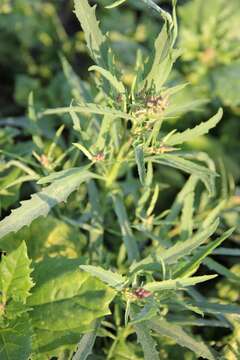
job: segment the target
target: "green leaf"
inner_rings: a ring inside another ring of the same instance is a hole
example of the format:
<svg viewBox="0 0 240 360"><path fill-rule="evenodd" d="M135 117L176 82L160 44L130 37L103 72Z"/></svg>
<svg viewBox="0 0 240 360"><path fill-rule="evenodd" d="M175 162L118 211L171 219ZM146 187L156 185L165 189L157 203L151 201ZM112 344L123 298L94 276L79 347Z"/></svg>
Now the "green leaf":
<svg viewBox="0 0 240 360"><path fill-rule="evenodd" d="M203 166L197 164L193 162L180 157L175 155L171 155L163 154L164 155L159 155L152 157L153 161L161 164L175 168L176 168L185 172L192 175L196 175L204 184L209 192L210 195L213 195L215 192L215 184L214 182L217 175L216 173L210 170Z"/></svg>
<svg viewBox="0 0 240 360"><path fill-rule="evenodd" d="M94 345L96 339L97 333L100 323L101 322L97 321L96 320L94 330L91 332L87 334L83 335L83 336L78 344L76 352L73 357L72 360L86 360L91 353L92 353L92 349Z"/></svg>
<svg viewBox="0 0 240 360"><path fill-rule="evenodd" d="M23 316L14 320L8 322L8 326L4 328L0 328L0 356L1 360L27 360L30 358L31 350L31 324L28 315L23 315Z"/></svg>
<svg viewBox="0 0 240 360"><path fill-rule="evenodd" d="M193 176L188 180L190 180L189 185L189 190L186 194L185 198L183 200L183 204L181 220L180 224L181 234L181 239L184 240L188 238L192 235L193 231L193 219L194 207L195 189L197 181L195 180Z"/></svg>
<svg viewBox="0 0 240 360"><path fill-rule="evenodd" d="M144 154L143 149L141 145L139 145L134 148L135 156L136 161L138 170L139 178L142 185L144 185L145 182L146 172L144 158Z"/></svg>
<svg viewBox="0 0 240 360"><path fill-rule="evenodd" d="M62 54L61 59L62 65L64 73L70 87L72 95L76 101L81 102L91 102L92 100L91 92L90 91L90 87L88 83L80 79L79 77L74 71L70 64L64 56Z"/></svg>
<svg viewBox="0 0 240 360"><path fill-rule="evenodd" d="M197 300L195 301L194 302L194 306L196 306L200 308L203 312L213 314L222 314L220 315L229 314L233 314L240 315L240 306L230 304L226 304L214 303L202 300L203 301L199 301Z"/></svg>
<svg viewBox="0 0 240 360"><path fill-rule="evenodd" d="M191 175L183 187L177 195L171 208L165 220L166 220L166 224L164 224L160 231L160 238L164 240L165 239L166 239L168 235L168 231L169 231L172 225L170 224L172 223L176 220L183 206L185 200L189 193L190 193L195 189L199 179L195 175Z"/></svg>
<svg viewBox="0 0 240 360"><path fill-rule="evenodd" d="M197 250L196 254L194 254L192 258L187 260L184 264L184 265L179 268L174 274L174 277L179 277L188 276L197 270L200 265L205 258L206 257L227 238L230 237L234 230L234 228L233 228L223 233L224 234L214 241L211 242L207 245Z"/></svg>
<svg viewBox="0 0 240 360"><path fill-rule="evenodd" d="M163 261L167 264L171 264L175 263L181 258L185 256L190 254L193 250L197 248L209 238L216 230L219 224L219 220L217 219L212 225L198 233L191 238L185 241L181 241L177 243L173 246L161 253L161 257Z"/></svg>
<svg viewBox="0 0 240 360"><path fill-rule="evenodd" d="M110 117L115 118L132 119L136 119L134 117L129 114L108 107L104 107L91 103L88 103L84 104L79 104L78 106L64 107L52 109L48 109L39 114L42 118L42 116L51 115L56 115L68 113L72 112L81 113L87 113L112 116Z"/></svg>
<svg viewBox="0 0 240 360"><path fill-rule="evenodd" d="M125 2L127 1L125 0L118 0L114 2L110 5L106 6L105 7L105 8L110 9L114 8L124 3Z"/></svg>
<svg viewBox="0 0 240 360"><path fill-rule="evenodd" d="M123 285L126 280L123 276L117 273L115 273L109 270L106 270L100 267L88 265L81 265L80 268L84 271L85 271L98 278L102 281L110 286L120 290L123 286Z"/></svg>
<svg viewBox="0 0 240 360"><path fill-rule="evenodd" d="M218 275L208 275L204 276L199 276L187 278L180 278L172 280L173 279L170 280L151 282L145 285L144 288L145 290L153 292L167 290L175 290L190 286L192 286L199 283L207 281L216 277Z"/></svg>
<svg viewBox="0 0 240 360"><path fill-rule="evenodd" d="M129 261L131 262L135 259L136 261L139 257L139 252L136 240L132 232L132 230L128 219L126 210L122 199L120 195L118 194L114 194L113 197L114 210L115 210L121 230L121 231L123 238L124 243L127 250L128 256Z"/></svg>
<svg viewBox="0 0 240 360"><path fill-rule="evenodd" d="M59 172L56 179L53 183L38 193L32 195L31 199L22 202L20 207L12 211L12 213L0 222L0 239L4 236L13 231L16 232L24 226L26 225L30 225L33 220L41 216L46 216L52 208L59 203L65 201L70 194L78 188L81 183L90 179L95 175L87 171L85 171L80 168L73 168L66 171Z"/></svg>
<svg viewBox="0 0 240 360"><path fill-rule="evenodd" d="M170 323L165 320L156 317L156 320L152 320L148 322L148 326L153 330L159 334L170 338L176 342L180 346L186 347L192 351L198 356L207 359L211 360L215 360L215 357L209 349L202 341L196 340L190 335L183 330L182 327Z"/></svg>
<svg viewBox="0 0 240 360"><path fill-rule="evenodd" d="M215 271L219 274L225 277L231 281L239 284L240 282L240 276L238 276L232 272L227 268L221 264L211 258L207 257L203 262L208 268Z"/></svg>
<svg viewBox="0 0 240 360"><path fill-rule="evenodd" d="M147 72L147 75L144 80L144 83L147 89L155 88L156 93L160 91L163 84L164 84L168 77L172 68L173 64L179 55L179 51L172 49L172 42L171 37L169 33L167 24L164 24L160 33L154 44L154 54L152 54L147 63L145 72Z"/></svg>
<svg viewBox="0 0 240 360"><path fill-rule="evenodd" d="M111 85L116 91L118 95L119 94L124 95L125 93L125 88L122 82L117 79L111 72L103 68L94 65L89 68L89 71L96 71L100 73Z"/></svg>
<svg viewBox="0 0 240 360"><path fill-rule="evenodd" d="M88 48L91 56L96 63L106 68L107 60L107 50L109 46L107 43L106 38L101 32L99 28L99 24L96 18L95 12L96 6L92 7L89 4L88 0L74 0L75 10L76 15L81 25L84 32Z"/></svg>
<svg viewBox="0 0 240 360"><path fill-rule="evenodd" d="M8 255L3 257L0 266L0 288L2 295L2 300L5 304L8 300L12 299L17 302L25 303L27 298L30 294L29 292L33 285L30 275L32 271L30 267L31 262L28 257L26 244L23 242L17 249Z"/></svg>
<svg viewBox="0 0 240 360"><path fill-rule="evenodd" d="M150 302L149 303L145 303L147 304L138 312L139 313L135 312L134 316L131 316L131 320L130 324L136 324L150 319L157 315L158 309L156 305L154 303Z"/></svg>
<svg viewBox="0 0 240 360"><path fill-rule="evenodd" d="M28 306L32 308L31 315L31 319L35 334L34 341L34 352L39 353L44 353L50 357L55 355L61 349L75 349L81 334L92 331L94 328L95 320L104 316L110 314L109 305L117 293L99 280L80 270L81 259L70 259L58 257L60 258L48 258L36 264L33 275L36 285L33 289L32 294L28 299Z"/></svg>
<svg viewBox="0 0 240 360"><path fill-rule="evenodd" d="M136 332L137 336L137 340L139 344L141 344L142 350L143 348L144 358L146 360L159 360L159 357L158 352L156 349L157 344L156 342L151 335L149 330L146 326L144 322L140 323L134 324L134 328Z"/></svg>
<svg viewBox="0 0 240 360"><path fill-rule="evenodd" d="M214 128L222 118L223 112L222 108L220 108L216 114L207 121L202 123L191 129L188 129L181 133L176 133L172 135L166 143L167 145L172 146L178 145L183 143L184 142L191 140L191 141L197 137L208 133L210 129Z"/></svg>

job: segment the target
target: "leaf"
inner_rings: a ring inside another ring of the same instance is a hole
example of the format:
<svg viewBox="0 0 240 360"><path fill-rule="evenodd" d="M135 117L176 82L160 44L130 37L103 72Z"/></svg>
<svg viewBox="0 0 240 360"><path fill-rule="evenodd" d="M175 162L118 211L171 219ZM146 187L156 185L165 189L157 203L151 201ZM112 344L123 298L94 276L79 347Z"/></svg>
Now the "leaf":
<svg viewBox="0 0 240 360"><path fill-rule="evenodd" d="M120 195L118 194L114 194L113 197L113 201L114 209L116 213L121 230L125 246L127 250L128 256L129 261L131 262L135 259L136 261L139 257L139 252L136 240L132 232L127 215L127 213L122 199Z"/></svg>
<svg viewBox="0 0 240 360"><path fill-rule="evenodd" d="M46 110L38 115L42 117L48 115L56 115L68 113L72 112L81 113L88 113L111 116L113 118L136 119L134 117L129 114L108 107L104 107L91 103L87 103L85 104L79 104L78 106L64 107Z"/></svg>
<svg viewBox="0 0 240 360"><path fill-rule="evenodd" d="M193 223L194 203L195 193L194 191L196 186L197 180L196 182L194 178L191 178L191 180L189 184L189 191L186 195L183 201L183 204L182 213L180 225L181 233L181 239L184 240L188 238L192 235L193 229Z"/></svg>
<svg viewBox="0 0 240 360"><path fill-rule="evenodd" d="M107 50L109 46L107 43L106 37L102 34L99 28L99 24L96 18L95 12L96 6L92 7L89 4L88 0L74 0L75 10L76 15L81 25L84 32L88 48L91 56L96 63L106 68L107 60Z"/></svg>
<svg viewBox="0 0 240 360"><path fill-rule="evenodd" d="M197 137L208 133L210 129L214 128L221 119L223 114L223 111L221 107L216 114L207 121L202 123L191 129L186 130L181 133L176 133L172 135L166 143L167 145L172 146L178 145L183 143L184 142L191 140L191 141Z"/></svg>
<svg viewBox="0 0 240 360"><path fill-rule="evenodd" d="M89 68L89 71L96 71L100 73L112 86L116 91L118 95L119 94L124 95L125 93L125 88L122 82L121 82L109 71L103 68L94 65Z"/></svg>
<svg viewBox="0 0 240 360"><path fill-rule="evenodd" d="M89 84L79 78L79 76L75 73L73 69L65 57L62 54L61 59L62 65L64 73L70 87L72 94L76 101L81 102L85 101L86 102L91 102L92 100Z"/></svg>
<svg viewBox="0 0 240 360"><path fill-rule="evenodd" d="M58 177L53 182L53 183L38 193L32 195L31 199L22 202L20 207L12 211L12 213L0 222L0 238L1 238L11 232L16 232L24 226L26 225L30 225L33 220L41 216L46 216L51 209L53 207L57 204L66 200L69 195L78 188L81 183L90 179L95 175L87 171L84 171L80 168L73 168L63 172L59 172L56 176Z"/></svg>
<svg viewBox="0 0 240 360"><path fill-rule="evenodd" d="M76 352L73 357L72 360L85 360L89 357L88 356L92 354L92 349L94 345L96 339L97 333L100 323L101 322L97 321L96 320L94 330L91 332L87 334L83 335L83 336L78 344Z"/></svg>
<svg viewBox="0 0 240 360"><path fill-rule="evenodd" d="M123 276L117 273L115 273L109 270L106 270L100 267L88 265L82 265L81 264L80 269L89 273L93 276L98 278L102 281L110 286L120 290L123 286L123 285L126 280Z"/></svg>
<svg viewBox="0 0 240 360"><path fill-rule="evenodd" d="M219 220L218 219L206 229L203 230L195 235L191 238L182 242L183 241L181 241L177 243L173 246L161 253L161 257L163 261L167 264L172 264L176 263L179 259L185 256L190 254L193 250L197 248L209 238L216 230L219 224Z"/></svg>
<svg viewBox="0 0 240 360"><path fill-rule="evenodd" d="M215 271L219 274L225 277L231 281L238 283L240 283L240 276L238 276L232 272L224 266L211 258L207 257L203 262L208 268Z"/></svg>
<svg viewBox="0 0 240 360"><path fill-rule="evenodd" d="M220 315L229 314L233 314L240 315L240 306L230 304L226 304L214 303L202 300L202 301L195 300L194 305L200 308L203 312L213 314L222 314Z"/></svg>
<svg viewBox="0 0 240 360"><path fill-rule="evenodd" d="M215 192L215 188L214 184L215 178L218 175L213 171L212 171L205 167L197 164L193 162L180 157L175 155L171 155L163 154L164 155L159 155L155 156L152 158L155 163L158 163L175 168L176 168L192 175L196 175L204 184L209 192L210 195L213 195Z"/></svg>
<svg viewBox="0 0 240 360"><path fill-rule="evenodd" d="M25 314L21 317L14 320L8 322L8 326L4 328L0 328L0 356L1 360L28 360L30 356L31 350L31 324L28 315Z"/></svg>
<svg viewBox="0 0 240 360"><path fill-rule="evenodd" d="M211 360L215 360L215 357L205 344L199 340L195 340L192 336L185 332L180 326L171 324L165 320L156 317L156 320L152 320L148 322L148 326L153 330L159 334L170 338L174 340L177 344L181 346L186 347L192 351L198 356L207 359Z"/></svg>
<svg viewBox="0 0 240 360"><path fill-rule="evenodd" d="M141 344L143 351L145 360L159 360L159 357L158 352L156 349L157 344L156 342L150 334L149 329L147 329L144 323L145 322L141 323L134 324L134 328L136 332L137 336L137 342Z"/></svg>
<svg viewBox="0 0 240 360"><path fill-rule="evenodd" d="M195 175L191 175L183 187L177 195L171 208L166 218L166 225L165 223L160 231L160 238L162 239L166 239L169 231L172 225L170 224L172 223L176 220L181 210L185 200L189 193L190 193L195 189L199 179Z"/></svg>
<svg viewBox="0 0 240 360"><path fill-rule="evenodd" d="M165 11L153 1L151 0L140 0L144 3L149 7L154 10L163 17L164 20L169 23L170 27L174 25L171 15L167 12Z"/></svg>
<svg viewBox="0 0 240 360"><path fill-rule="evenodd" d="M189 286L192 286L198 283L200 283L214 278L218 275L207 275L205 276L199 276L187 278L180 278L172 280L158 281L147 283L144 287L145 290L153 292L158 291L171 290L175 290Z"/></svg>
<svg viewBox="0 0 240 360"><path fill-rule="evenodd" d="M110 5L106 6L105 7L105 8L110 9L114 8L124 3L125 2L127 1L125 0L118 0L116 1Z"/></svg>
<svg viewBox="0 0 240 360"><path fill-rule="evenodd" d="M207 256L212 253L213 249L214 249L220 245L223 241L229 237L230 237L234 230L234 228L232 228L225 232L217 239L216 240L211 242L207 245L197 250L196 254L194 254L192 258L187 260L184 264L184 265L179 268L174 274L174 277L180 277L187 276L191 274L196 271L206 256Z"/></svg>
<svg viewBox="0 0 240 360"><path fill-rule="evenodd" d="M146 172L145 166L144 157L143 149L141 145L139 145L134 148L135 156L136 161L138 170L139 178L142 185L144 185L145 182Z"/></svg>
<svg viewBox="0 0 240 360"><path fill-rule="evenodd" d="M33 274L36 285L33 289L32 294L28 299L28 306L32 308L31 315L31 319L35 334L34 341L34 352L39 353L44 353L50 357L55 355L61 349L75 349L78 342L80 334L92 331L96 320L106 315L110 314L109 305L117 293L99 280L78 269L82 261L81 259L70 259L59 257L57 258L48 258L36 264Z"/></svg>
<svg viewBox="0 0 240 360"><path fill-rule="evenodd" d="M4 256L0 264L0 287L2 295L3 303L5 303L9 300L12 299L17 302L25 303L27 298L30 294L29 292L33 285L30 275L32 271L30 267L31 262L28 257L26 244L23 241L22 244L14 251L8 255Z"/></svg>
<svg viewBox="0 0 240 360"><path fill-rule="evenodd" d="M144 84L146 84L146 88L149 89L154 88L156 92L160 91L163 84L164 84L168 77L172 68L173 64L179 55L178 51L171 48L172 44L171 43L171 37L170 37L167 24L165 23L158 37L155 42L154 47L154 53L149 59L146 65L146 69L147 75L144 80Z"/></svg>

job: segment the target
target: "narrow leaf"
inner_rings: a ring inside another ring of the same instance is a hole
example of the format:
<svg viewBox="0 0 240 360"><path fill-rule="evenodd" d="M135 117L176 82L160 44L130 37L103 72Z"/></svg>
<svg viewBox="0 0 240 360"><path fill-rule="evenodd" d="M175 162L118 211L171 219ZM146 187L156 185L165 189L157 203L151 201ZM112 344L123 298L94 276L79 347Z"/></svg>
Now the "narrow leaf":
<svg viewBox="0 0 240 360"><path fill-rule="evenodd" d="M172 280L168 280L156 282L151 282L145 285L144 288L145 290L153 292L165 290L175 290L186 287L195 285L196 284L210 280L216 277L218 275L208 275L204 276L199 276L187 278L180 278Z"/></svg>
<svg viewBox="0 0 240 360"><path fill-rule="evenodd" d="M131 262L135 259L136 261L139 257L139 252L136 240L132 232L125 207L122 199L120 195L116 194L114 196L113 194L113 199L114 209L116 213L125 245L127 250L129 261Z"/></svg>
<svg viewBox="0 0 240 360"><path fill-rule="evenodd" d="M135 156L136 161L138 170L139 178L142 185L144 185L145 181L146 171L145 167L144 156L143 149L141 145L139 145L134 148Z"/></svg>
<svg viewBox="0 0 240 360"><path fill-rule="evenodd" d="M46 187L40 192L35 194L28 200L22 201L20 207L12 211L12 213L0 222L0 239L4 236L13 231L16 232L24 226L26 225L30 225L33 220L41 216L46 216L52 208L59 203L65 201L70 194L77 189L82 182L87 181L95 176L92 173L84 171L80 168L72 168L62 174L62 172L57 173L59 178L55 180L52 184Z"/></svg>
<svg viewBox="0 0 240 360"><path fill-rule="evenodd" d="M209 360L215 360L215 357L209 349L202 341L196 340L190 335L184 331L182 327L170 323L165 320L157 318L156 320L152 320L148 322L150 328L155 331L159 334L170 338L175 341L179 345L187 348L194 352L197 356L202 357Z"/></svg>
<svg viewBox="0 0 240 360"><path fill-rule="evenodd" d="M182 242L182 241L179 242L175 245L161 253L161 256L163 260L166 264L171 264L175 263L181 258L184 256L189 255L193 250L197 248L209 238L216 230L218 226L220 220L216 220L213 224L206 229L198 233L191 238L187 240Z"/></svg>
<svg viewBox="0 0 240 360"><path fill-rule="evenodd" d="M200 136L204 135L208 133L210 129L214 128L222 118L223 112L222 108L220 108L216 114L207 121L202 123L191 129L188 129L181 133L176 133L171 136L167 142L167 145L172 146L178 145L191 140L191 141Z"/></svg>
<svg viewBox="0 0 240 360"><path fill-rule="evenodd" d="M125 278L121 275L117 273L115 273L109 270L106 270L100 267L88 265L81 265L80 268L84 271L85 271L98 278L102 281L110 286L115 288L117 289L121 289L125 281Z"/></svg>
<svg viewBox="0 0 240 360"><path fill-rule="evenodd" d="M85 360L87 359L89 355L91 355L94 344L96 339L97 333L100 323L99 321L96 321L95 326L93 331L87 334L83 335L83 336L78 344L76 353L74 355L72 359L73 360Z"/></svg>

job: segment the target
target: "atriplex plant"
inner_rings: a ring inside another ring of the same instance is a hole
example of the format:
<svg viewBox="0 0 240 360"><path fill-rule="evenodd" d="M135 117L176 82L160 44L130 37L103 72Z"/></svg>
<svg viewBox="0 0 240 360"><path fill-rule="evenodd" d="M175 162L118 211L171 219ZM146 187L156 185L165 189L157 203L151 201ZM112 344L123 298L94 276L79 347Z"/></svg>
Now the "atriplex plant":
<svg viewBox="0 0 240 360"><path fill-rule="evenodd" d="M121 73L107 37L101 33L95 15L95 9L91 8L87 0L75 0L75 11L83 29L90 54L96 65L89 67L94 73L95 86L91 86L78 79L65 58L62 65L73 91L74 101L69 108L50 109L36 115L32 95L29 102L29 117L31 121L33 141L41 150L41 139L38 135L39 122L49 115L70 114L73 122L75 160L67 160L62 171L54 172L66 157L51 165L45 160L45 170L49 174L38 181L39 185L50 184L24 202L0 223L1 248L7 251L0 264L1 317L0 330L0 359L47 359L54 357L61 359L86 359L91 352L97 335L107 338L100 346L109 359L119 359L125 354L138 354L136 358L150 360L159 359L159 350L164 351L162 337L168 337L178 344L194 352L196 356L208 359L218 359L219 355L201 340L194 337L191 330L193 326L232 327L225 314L240 314L238 306L207 301L198 291L190 286L215 278L216 275L194 275L203 261L209 268L221 272L217 263L208 257L216 247L232 234L232 228L211 240L219 225L218 216L223 206L223 201L218 203L214 197L216 172L212 161L205 153L185 153L179 146L189 140L206 133L218 123L223 115L221 109L209 120L183 132L167 131L165 125L171 118L191 108L194 104L187 104L181 107L174 105L174 95L183 88L185 83L169 88L166 83L174 62L181 52L174 48L177 35L177 26L174 0L172 16L164 11L150 0L143 0L163 18L163 26L155 42L153 53L147 60L139 51L137 55L135 75L131 88L127 88L121 80ZM59 208L56 217L87 235L88 245L85 252L76 250L73 256L47 257L42 253L36 256L37 244L33 245L35 238L28 242L28 249L23 241L30 237L28 232L35 226L41 233L52 216L32 222L41 216L46 216L52 207L66 200L81 184L75 203L67 208ZM162 212L158 205L158 200L165 185L160 180L166 166L190 175L170 209ZM142 349L141 353L133 337L132 350L127 347L127 337L135 332ZM119 346L124 339L126 343L119 354ZM30 255L34 253L32 265L26 251ZM30 225L30 230L22 229L25 225ZM97 358L106 359L103 352ZM15 237L11 236L10 232L18 232ZM105 315L112 315L105 321ZM204 319L205 312L209 318Z"/></svg>

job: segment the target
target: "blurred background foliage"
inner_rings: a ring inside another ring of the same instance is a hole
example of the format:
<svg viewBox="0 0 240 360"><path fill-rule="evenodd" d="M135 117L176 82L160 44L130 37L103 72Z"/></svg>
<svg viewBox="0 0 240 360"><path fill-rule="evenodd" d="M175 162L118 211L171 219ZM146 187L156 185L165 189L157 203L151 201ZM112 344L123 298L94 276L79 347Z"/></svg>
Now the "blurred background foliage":
<svg viewBox="0 0 240 360"><path fill-rule="evenodd" d="M71 145L75 135L69 130L71 122L68 116L64 116L60 119L54 117L43 123L34 123L34 114L28 106L30 92L34 93L35 107L40 111L50 107L69 106L73 97L71 84L69 79L68 61L81 79L88 80L87 88L92 84L88 69L92 62L87 52L83 34L73 13L73 4L71 0L1 0L0 7L0 167L1 174L0 181L1 210L4 215L8 214L10 208L37 189L32 181L54 169L69 155L68 160L74 166L75 158L71 156ZM187 113L169 120L169 129L175 128L181 130L192 127L211 116L220 105L224 108L224 118L210 135L200 137L194 142L189 141L183 150L206 151L215 162L218 172L222 175L217 196L226 200L219 208L221 212L222 227L236 226L236 231L226 245L230 242L233 249L240 243L240 193L239 189L240 171L240 58L240 11L239 0L178 0L179 37L178 44L183 54L177 62L170 79L171 83L189 83L176 100L180 103L189 103L193 106L185 110ZM108 34L123 70L123 79L126 84L130 84L134 74L133 67L138 50L148 54L162 24L157 16L148 16L142 4L135 0L130 0L118 8L108 10L105 6L110 4L112 0L97 0L90 3L98 5L97 10L101 23L101 28ZM32 237L36 238L37 249L33 244L29 246L31 258L38 260L47 255L81 256L86 243L85 235L76 235L70 223L66 222L67 214L75 211L84 212L86 192L81 188L71 203L71 198L63 221L50 216L41 226L42 220L38 220L19 235L19 241L23 238L28 242ZM161 194L158 206L161 211L167 209L186 180L178 171L165 168L161 175ZM225 301L239 301L239 283L227 279L218 283L218 288L213 290L213 296L217 294ZM125 341L130 334L120 328L120 340L114 351L113 358L121 353L141 359L132 343ZM236 257L226 258L216 253L216 257L221 259L223 264L239 277L239 268ZM238 334L234 334L228 341L232 348L226 348L226 358L235 360L233 349L239 348ZM199 202L200 213L204 207L210 212L218 202L217 200L209 205L207 199L203 197ZM171 10L171 2L167 0L155 1L167 10ZM14 235L6 238L5 247L13 241L18 241L18 237ZM193 355L183 350L185 359L194 359ZM179 349L169 345L174 358ZM165 350L168 344L164 343L162 354L164 359ZM45 229L39 235L38 226ZM77 81L72 73L72 82Z"/></svg>

